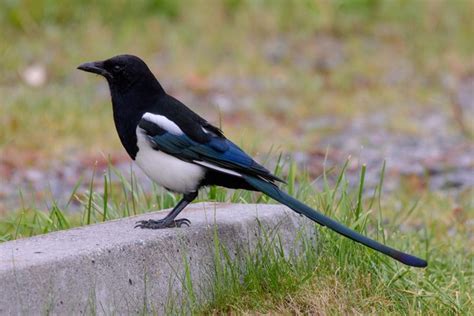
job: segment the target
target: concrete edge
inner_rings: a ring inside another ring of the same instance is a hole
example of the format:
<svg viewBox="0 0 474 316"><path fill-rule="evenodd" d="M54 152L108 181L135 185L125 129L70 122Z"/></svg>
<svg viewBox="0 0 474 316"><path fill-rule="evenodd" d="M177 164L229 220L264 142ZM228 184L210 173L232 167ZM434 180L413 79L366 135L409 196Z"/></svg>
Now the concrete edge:
<svg viewBox="0 0 474 316"><path fill-rule="evenodd" d="M162 218L167 213L157 212L13 241L0 244L0 314L28 314L33 313L74 314L93 313L104 314L117 313L164 312L171 301L179 301L184 298L183 277L187 272L200 293L207 293L206 285L211 281L214 267L214 236L218 236L219 240L237 260L245 253L253 250L263 230L280 236L283 247L290 253L297 249L297 230L304 229L309 235L315 235L314 223L298 215L282 205L199 203L188 206L180 217L185 217L192 221L192 227L160 230L145 230L132 228L137 220Z"/></svg>

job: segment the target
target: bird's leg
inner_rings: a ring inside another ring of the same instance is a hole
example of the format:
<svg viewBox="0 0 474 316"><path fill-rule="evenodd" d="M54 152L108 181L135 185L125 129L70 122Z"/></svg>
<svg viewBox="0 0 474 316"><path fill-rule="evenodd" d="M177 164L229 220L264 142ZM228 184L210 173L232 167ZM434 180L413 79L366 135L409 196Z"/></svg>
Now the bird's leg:
<svg viewBox="0 0 474 316"><path fill-rule="evenodd" d="M137 222L135 228L137 227L149 229L160 229L165 228L180 227L184 225L190 226L190 221L184 218L175 220L176 216L191 202L197 197L198 193L197 191L195 192L187 193L183 195L183 197L173 209L165 218L158 220L143 220Z"/></svg>

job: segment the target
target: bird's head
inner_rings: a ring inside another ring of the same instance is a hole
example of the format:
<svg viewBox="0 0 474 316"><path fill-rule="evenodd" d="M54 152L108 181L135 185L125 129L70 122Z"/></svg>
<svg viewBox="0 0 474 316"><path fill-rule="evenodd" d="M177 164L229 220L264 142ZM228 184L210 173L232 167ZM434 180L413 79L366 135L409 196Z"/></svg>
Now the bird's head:
<svg viewBox="0 0 474 316"><path fill-rule="evenodd" d="M126 91L137 82L155 83L159 85L156 79L144 61L138 57L133 55L120 55L101 61L83 63L76 68L88 72L97 74L105 77L109 84L112 93L121 93Z"/></svg>

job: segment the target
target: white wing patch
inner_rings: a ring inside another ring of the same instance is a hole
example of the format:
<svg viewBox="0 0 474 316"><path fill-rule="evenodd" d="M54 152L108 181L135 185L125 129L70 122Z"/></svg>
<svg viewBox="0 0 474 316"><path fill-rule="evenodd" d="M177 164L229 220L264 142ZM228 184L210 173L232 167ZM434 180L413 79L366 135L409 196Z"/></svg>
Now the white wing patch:
<svg viewBox="0 0 474 316"><path fill-rule="evenodd" d="M194 163L219 171L232 175L240 177L242 177L243 176L239 173L232 170L216 166L210 163L202 161L193 160Z"/></svg>
<svg viewBox="0 0 474 316"><path fill-rule="evenodd" d="M147 112L142 117L142 119L144 119L157 125L161 128L174 135L182 135L184 134L182 130L174 122L170 120L166 117L161 115L154 114Z"/></svg>

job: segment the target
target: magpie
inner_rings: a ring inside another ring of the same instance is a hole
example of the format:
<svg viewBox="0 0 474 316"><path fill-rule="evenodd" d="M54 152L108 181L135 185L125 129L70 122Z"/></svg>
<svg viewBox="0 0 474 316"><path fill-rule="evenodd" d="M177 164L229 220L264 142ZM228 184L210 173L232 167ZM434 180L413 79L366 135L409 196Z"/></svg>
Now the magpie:
<svg viewBox="0 0 474 316"><path fill-rule="evenodd" d="M151 229L158 229L174 227L189 226L190 222L186 219L176 219L177 215L196 198L201 187L215 185L236 189L259 191L323 226L327 227L344 236L384 254L407 265L417 267L427 267L427 261L389 247L362 235L300 202L280 189L277 184L283 181L254 160L240 148L225 137L221 129L211 124L178 100L167 94L147 65L138 57L131 55L119 55L106 60L80 64L77 69L104 76L108 83L112 101L114 122L121 142L128 154L150 179L170 191L183 194L182 198L164 219L139 221L136 227Z"/></svg>

